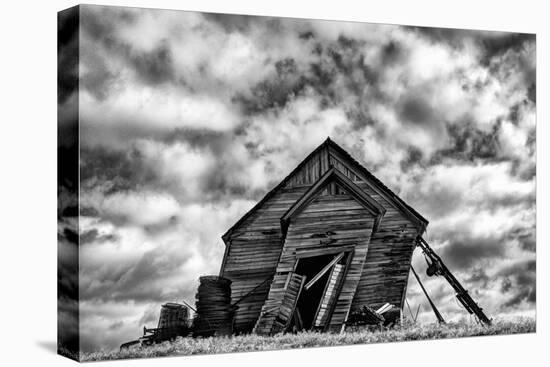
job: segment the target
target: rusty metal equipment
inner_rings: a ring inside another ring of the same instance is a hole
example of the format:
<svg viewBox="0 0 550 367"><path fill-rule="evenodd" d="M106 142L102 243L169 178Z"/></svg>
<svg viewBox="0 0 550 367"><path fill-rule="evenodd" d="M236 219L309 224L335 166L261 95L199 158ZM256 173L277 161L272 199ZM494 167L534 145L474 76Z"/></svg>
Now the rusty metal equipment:
<svg viewBox="0 0 550 367"><path fill-rule="evenodd" d="M417 246L420 247L426 257L426 261L428 262L427 275L430 276L443 276L456 292L456 297L464 307L470 314L474 314L479 321L487 326L491 325L491 321L485 314L482 309L471 297L468 292L454 276L446 266L441 259L420 235L417 239Z"/></svg>
<svg viewBox="0 0 550 367"><path fill-rule="evenodd" d="M185 336L189 334L191 330L191 326L189 316L189 310L187 306L181 304L169 302L161 306L161 310L157 328L148 328L144 326L143 331L144 333L141 339L142 343L146 345L174 339L179 336Z"/></svg>
<svg viewBox="0 0 550 367"><path fill-rule="evenodd" d="M143 336L139 339L123 343L120 347L120 349L130 348L135 345L147 345L175 339L179 336L186 336L190 334L191 330L191 324L189 316L189 308L182 304L170 302L162 305L158 324L156 328L151 328L143 327Z"/></svg>

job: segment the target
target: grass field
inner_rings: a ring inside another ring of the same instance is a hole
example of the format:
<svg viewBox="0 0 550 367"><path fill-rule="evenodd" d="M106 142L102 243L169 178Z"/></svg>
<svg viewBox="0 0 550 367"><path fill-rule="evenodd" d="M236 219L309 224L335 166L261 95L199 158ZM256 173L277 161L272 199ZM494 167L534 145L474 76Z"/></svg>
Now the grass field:
<svg viewBox="0 0 550 367"><path fill-rule="evenodd" d="M224 353L287 349L358 344L453 338L472 336L513 334L531 333L535 332L536 324L534 319L522 318L512 321L494 321L492 326L486 327L479 325L474 325L450 323L443 325L433 324L417 325L413 324L382 330L367 330L347 331L341 334L333 334L310 332L303 332L295 334L282 334L269 337L253 335L247 335L228 337L216 337L200 339L180 338L172 342L166 342L147 347L138 347L128 350L119 351L86 353L81 355L81 361L93 361L113 359L138 358L146 358L166 356Z"/></svg>

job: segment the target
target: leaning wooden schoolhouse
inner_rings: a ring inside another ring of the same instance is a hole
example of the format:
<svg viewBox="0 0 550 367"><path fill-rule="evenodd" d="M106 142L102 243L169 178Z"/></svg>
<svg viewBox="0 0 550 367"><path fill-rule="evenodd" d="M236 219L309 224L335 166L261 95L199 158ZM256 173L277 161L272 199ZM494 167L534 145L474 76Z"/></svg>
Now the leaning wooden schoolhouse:
<svg viewBox="0 0 550 367"><path fill-rule="evenodd" d="M411 260L417 237L425 231L428 221L401 199L331 139L327 139L222 236L226 248L219 275L231 280L231 302L238 302L234 317L233 331L237 333L249 333L270 334L296 327L326 331L340 331L344 329L350 313L363 307L378 308L388 303L403 309Z"/></svg>

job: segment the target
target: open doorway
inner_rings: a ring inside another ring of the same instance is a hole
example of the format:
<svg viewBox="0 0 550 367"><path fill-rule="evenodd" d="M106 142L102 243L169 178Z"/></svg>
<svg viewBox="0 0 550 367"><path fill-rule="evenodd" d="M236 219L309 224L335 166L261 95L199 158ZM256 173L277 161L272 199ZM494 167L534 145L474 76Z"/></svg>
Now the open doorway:
<svg viewBox="0 0 550 367"><path fill-rule="evenodd" d="M299 296L290 326L292 330L302 330L321 329L325 326L319 322L321 316L318 317L320 311L326 311L337 298L339 283L343 277L343 273L335 273L334 269L341 269L347 261L347 253L333 254L299 258L295 269L295 273L306 277L306 284ZM330 320L330 315L327 315L326 319Z"/></svg>

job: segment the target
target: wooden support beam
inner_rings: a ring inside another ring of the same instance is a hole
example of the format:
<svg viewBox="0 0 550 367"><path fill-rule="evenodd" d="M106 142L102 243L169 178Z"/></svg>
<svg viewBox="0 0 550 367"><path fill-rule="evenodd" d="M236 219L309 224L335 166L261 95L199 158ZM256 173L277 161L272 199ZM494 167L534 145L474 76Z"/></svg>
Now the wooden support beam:
<svg viewBox="0 0 550 367"><path fill-rule="evenodd" d="M342 252L339 254L332 260L318 273L304 286L305 290L307 290L312 286L329 270L339 261L342 259L345 254L346 253Z"/></svg>
<svg viewBox="0 0 550 367"><path fill-rule="evenodd" d="M445 323L445 321L435 305L429 296L418 276L412 265L411 264L411 269L421 288L429 302L436 317L439 323Z"/></svg>
<svg viewBox="0 0 550 367"><path fill-rule="evenodd" d="M231 308L233 308L242 301L246 298L253 294L255 292L263 285L269 282L270 284L272 276L271 278L271 276L267 278L259 284L253 288L253 289L243 296L241 298L231 305Z"/></svg>
<svg viewBox="0 0 550 367"><path fill-rule="evenodd" d="M184 300L181 301L186 305L186 306L192 310L192 311L197 312L195 308L190 305L189 303Z"/></svg>
<svg viewBox="0 0 550 367"><path fill-rule="evenodd" d="M405 302L411 316L411 318L415 321L413 313L407 299L405 297Z"/></svg>
<svg viewBox="0 0 550 367"><path fill-rule="evenodd" d="M301 331L303 328L303 322L298 308L296 307L294 314L294 319L297 331Z"/></svg>

